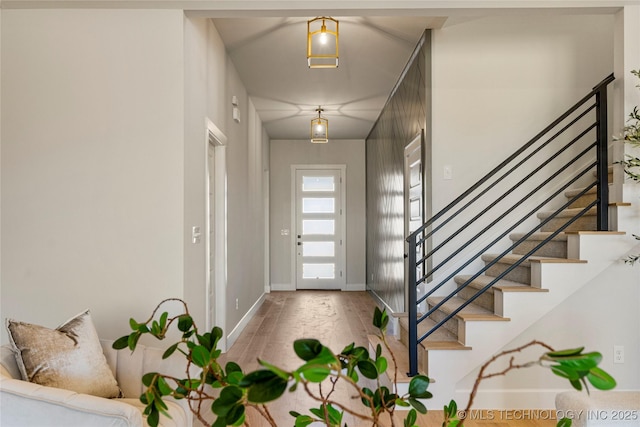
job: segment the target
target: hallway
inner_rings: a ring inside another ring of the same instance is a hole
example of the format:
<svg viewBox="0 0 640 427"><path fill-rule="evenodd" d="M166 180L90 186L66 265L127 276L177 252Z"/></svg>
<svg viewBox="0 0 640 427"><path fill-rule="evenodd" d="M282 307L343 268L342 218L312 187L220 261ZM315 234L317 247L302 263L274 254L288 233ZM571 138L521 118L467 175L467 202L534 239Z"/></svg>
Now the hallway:
<svg viewBox="0 0 640 427"><path fill-rule="evenodd" d="M368 346L367 335L377 333L372 324L372 316L376 304L367 292L301 291L291 292L273 292L268 294L265 302L228 352L221 357L221 364L234 360L247 372L261 368L256 359L260 358L283 368L293 370L302 364L293 351L292 344L298 338L316 338L335 352L339 351L352 342L357 345ZM286 392L283 398L268 405L279 426L293 425L293 418L287 413L292 410L308 414L308 409L318 405L300 389L292 393ZM468 427L547 427L556 426L553 420L523 420L508 411L487 411L477 419L464 424ZM426 415L419 416L417 424L421 426L440 426L442 422L442 411L431 411ZM247 414L248 426L268 427L267 423L260 418L255 411L249 410ZM335 399L343 402L351 398L352 390L337 390ZM368 424L345 414L344 421L350 426L368 426ZM396 418L396 425L402 425L403 411ZM354 401L352 408L360 410L361 406L359 401Z"/></svg>

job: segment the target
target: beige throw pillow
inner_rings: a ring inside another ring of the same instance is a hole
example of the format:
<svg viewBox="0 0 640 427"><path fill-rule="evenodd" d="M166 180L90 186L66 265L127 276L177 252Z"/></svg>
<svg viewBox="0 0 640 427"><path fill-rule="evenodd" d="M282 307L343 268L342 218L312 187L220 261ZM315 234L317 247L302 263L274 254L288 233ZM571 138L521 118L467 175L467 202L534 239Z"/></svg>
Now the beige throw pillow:
<svg viewBox="0 0 640 427"><path fill-rule="evenodd" d="M107 398L121 397L121 392L103 353L97 333L88 310L77 315L54 330L41 326L7 319L7 328L11 344L17 352L16 358L24 380L39 384Z"/></svg>

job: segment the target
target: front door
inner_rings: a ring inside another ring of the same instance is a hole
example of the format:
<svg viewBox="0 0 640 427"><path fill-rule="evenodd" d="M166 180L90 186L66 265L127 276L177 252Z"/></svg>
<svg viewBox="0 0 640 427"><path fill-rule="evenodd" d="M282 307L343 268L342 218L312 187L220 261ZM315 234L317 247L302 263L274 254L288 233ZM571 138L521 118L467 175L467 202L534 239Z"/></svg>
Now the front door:
<svg viewBox="0 0 640 427"><path fill-rule="evenodd" d="M346 281L344 266L345 253L344 248L344 213L343 209L344 181L342 168L315 168L313 169L295 169L295 208L296 214L295 225L296 289L342 289Z"/></svg>

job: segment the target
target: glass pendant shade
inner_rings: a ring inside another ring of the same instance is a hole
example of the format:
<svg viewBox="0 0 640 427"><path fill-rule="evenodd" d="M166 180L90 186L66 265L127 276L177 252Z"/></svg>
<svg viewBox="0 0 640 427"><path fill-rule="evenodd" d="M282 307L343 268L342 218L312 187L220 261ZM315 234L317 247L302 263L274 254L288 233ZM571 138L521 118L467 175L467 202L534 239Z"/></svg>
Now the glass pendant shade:
<svg viewBox="0 0 640 427"><path fill-rule="evenodd" d="M320 115L323 109L319 108L315 111L317 111L319 116L311 120L311 143L328 143L328 120Z"/></svg>
<svg viewBox="0 0 640 427"><path fill-rule="evenodd" d="M319 17L312 20L308 21L307 44L307 58L309 68L337 68L339 60L338 48L339 36L338 21L329 17Z"/></svg>

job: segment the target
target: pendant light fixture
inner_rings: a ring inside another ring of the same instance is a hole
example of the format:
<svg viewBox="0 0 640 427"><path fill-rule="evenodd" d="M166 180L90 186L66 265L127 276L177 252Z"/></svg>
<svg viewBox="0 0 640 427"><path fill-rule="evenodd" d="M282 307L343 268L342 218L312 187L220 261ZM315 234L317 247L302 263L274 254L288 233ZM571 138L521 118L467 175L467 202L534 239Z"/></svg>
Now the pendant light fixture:
<svg viewBox="0 0 640 427"><path fill-rule="evenodd" d="M337 20L329 17L318 17L308 21L307 42L307 58L309 68L337 68L339 60L338 48L339 38L339 24Z"/></svg>
<svg viewBox="0 0 640 427"><path fill-rule="evenodd" d="M311 120L311 143L328 143L328 120L320 115L324 110L320 106L316 109L318 116Z"/></svg>

